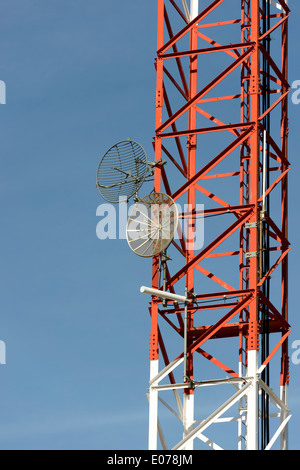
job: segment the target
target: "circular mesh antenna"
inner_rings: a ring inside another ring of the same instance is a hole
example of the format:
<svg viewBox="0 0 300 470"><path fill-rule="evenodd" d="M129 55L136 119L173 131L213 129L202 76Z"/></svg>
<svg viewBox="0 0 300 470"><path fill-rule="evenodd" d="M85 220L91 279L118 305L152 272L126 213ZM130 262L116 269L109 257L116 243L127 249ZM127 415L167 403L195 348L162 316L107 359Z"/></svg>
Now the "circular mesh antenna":
<svg viewBox="0 0 300 470"><path fill-rule="evenodd" d="M175 235L178 223L178 210L176 205L171 197L163 193L151 193L136 203L130 213L127 225L127 240L130 247L136 254L142 257L152 257L159 254L169 246Z"/></svg>
<svg viewBox="0 0 300 470"><path fill-rule="evenodd" d="M100 162L97 171L97 178L96 185L100 193L105 200L112 203L118 203L122 197L129 199L138 192L143 183L146 176L148 166L146 153L142 147L137 143L129 139L120 142L111 147L105 154Z"/></svg>

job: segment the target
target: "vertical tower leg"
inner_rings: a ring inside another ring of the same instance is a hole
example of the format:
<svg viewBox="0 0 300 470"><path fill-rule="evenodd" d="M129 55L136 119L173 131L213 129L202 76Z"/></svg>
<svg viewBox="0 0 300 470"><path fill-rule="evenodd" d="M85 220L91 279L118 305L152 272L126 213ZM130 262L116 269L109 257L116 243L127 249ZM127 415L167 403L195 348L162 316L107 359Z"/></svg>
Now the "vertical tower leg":
<svg viewBox="0 0 300 470"><path fill-rule="evenodd" d="M194 418L194 390L189 389L184 390L183 407L183 437L193 430ZM197 139L196 135L190 135L187 143L188 151L188 179L192 178L195 174L196 153ZM189 99L193 99L197 92L197 83L198 63L197 56L190 56L189 81ZM186 258L187 265L194 258L194 222L192 218L189 222L187 236L188 248ZM190 50L197 50L198 46L198 29L196 24L192 29L190 35ZM190 0L190 21L194 20L199 15L199 0ZM196 129L197 113L196 106L192 106L189 112L189 129ZM188 211L195 211L195 188L191 188L187 194ZM186 283L187 291L194 292L194 267L187 272ZM188 359L187 375L189 379L193 379L193 358L191 355ZM193 328L193 313L188 316L188 328ZM193 440L187 445L186 450L193 450Z"/></svg>
<svg viewBox="0 0 300 470"><path fill-rule="evenodd" d="M177 419L182 439L172 450L191 450L199 444L196 438L215 449L220 449L223 442L215 442L204 435L209 426L227 422L221 415L239 401L239 414L233 418L238 424L238 442L233 443L231 448L254 450L271 448L280 436L282 449L287 449L287 424L290 417L287 405L288 365L288 260L287 201L289 165L287 151L288 120L287 113L287 23L289 8L283 0L271 3L267 0L241 0L241 17L224 21L224 8L239 8L239 2L212 0L204 5L198 0L183 0L158 0L158 46L156 62L156 107L154 192L165 191L185 210L180 213L179 238L170 244L170 260L178 256L175 263L166 264L164 283L160 286L159 272L161 256L153 258L152 287L180 294L185 286L186 294L182 301L164 301L159 297L152 297L151 310L149 437L149 449L156 450L158 434L165 450L166 442L162 437L162 424L158 417L158 405L165 405ZM196 401L204 387L226 385L233 382L240 390L205 419L197 417L198 406ZM269 385L269 363L282 345L282 351L280 399ZM272 273L282 265L282 313L273 304L270 288ZM282 225L275 223L270 205L261 203L266 199L270 204L273 190L278 184L282 184ZM199 251L194 238L197 218L215 217L208 222L211 236ZM282 72L277 57L271 59L271 49L266 48L267 41L281 26L283 35ZM282 146L271 134L267 119L277 115L272 111L282 106L281 136ZM184 352L179 349L177 357L168 354L167 347L173 338L158 327L158 322L178 334L179 348L184 337ZM278 413L269 413L269 404L273 400L281 409L281 423L271 440L269 434L270 418L279 418ZM241 42L227 43L229 28L234 28L241 22ZM226 338L232 342L238 339L238 357L227 357ZM225 377L207 380L205 363L211 369L218 367ZM273 350L269 350L269 338L272 333L282 335ZM231 64L225 68L214 58L226 53ZM203 195L209 198L209 205L201 215L196 202L202 203ZM231 181L236 192L234 197L220 181ZM232 124L231 113L235 107L242 121ZM209 74L205 73L205 56L212 53ZM176 408L164 399L172 391L175 396ZM224 267L221 279L214 270L218 261ZM228 81L222 90L221 83L231 77L232 94L228 95ZM206 136L216 136L212 146L205 146ZM165 368L160 371L158 345ZM185 311L186 298L194 300ZM217 167L228 161L228 170ZM204 142L200 154L196 145ZM199 273L207 277L202 285ZM241 81L236 73L241 66ZM223 106L228 101L228 116ZM218 27L221 37L214 37ZM220 246L228 240L228 248ZM183 404L178 396L183 393ZM183 382L181 368L184 362ZM202 125L206 117L210 122ZM210 187L215 179L215 189ZM183 148L187 141L187 153ZM224 30L224 43L221 35Z"/></svg>
<svg viewBox="0 0 300 470"><path fill-rule="evenodd" d="M183 416L183 438L184 438L191 432L193 428L194 418L194 394L188 394L184 393L183 404L183 411L184 415ZM187 445L184 450L193 450L193 440L191 440Z"/></svg>
<svg viewBox="0 0 300 470"><path fill-rule="evenodd" d="M247 450L258 450L258 384L256 379L258 367L258 353L256 350L248 351L248 371L249 377L254 377L254 385L248 393L248 401L247 424Z"/></svg>
<svg viewBox="0 0 300 470"><path fill-rule="evenodd" d="M150 348L150 383L157 375L159 371L159 357L158 334L158 307L157 303L152 302L151 313L151 325ZM158 392L150 386L149 401L149 431L148 450L157 450L158 422ZM156 89L156 100L155 104L156 110L156 126L160 125L162 121L163 95L163 63L159 59L156 65L157 78ZM165 5L164 0L158 0L157 41L157 48L162 47L164 40L164 13ZM153 281L152 286L157 289L159 286L159 259L157 256L153 258L152 271L152 277ZM161 171L157 168L155 173L154 186L155 191L159 192L161 185ZM161 160L161 140L157 139L155 143L155 161Z"/></svg>
<svg viewBox="0 0 300 470"><path fill-rule="evenodd" d="M158 336L158 306L154 303L151 309L151 323L150 346L150 385L153 379L158 375L159 369L159 359ZM148 450L157 450L158 420L158 391L150 386L149 399L149 433ZM155 274L154 279L154 283L157 283L157 265L158 261L154 258L153 265L153 271Z"/></svg>
<svg viewBox="0 0 300 470"><path fill-rule="evenodd" d="M250 250L253 255L250 260L250 287L254 293L254 299L250 305L250 322L248 346L248 372L249 376L254 378L254 387L250 390L248 395L247 432L247 450L258 450L258 390L257 381L258 359L258 275L259 268L258 261L259 242L258 237L258 224L260 216L258 201L259 197L259 160L260 150L259 127L260 105L259 95L260 91L260 84L259 79L260 75L259 32L260 16L259 7L259 0L252 0L251 5L251 39L255 46L255 50L252 56L251 65L251 92L251 120L255 125L255 130L250 138L251 157L250 164L250 201L255 207L251 221L252 225L250 232Z"/></svg>
<svg viewBox="0 0 300 470"><path fill-rule="evenodd" d="M148 450L157 450L158 418L158 394L157 390L150 388L149 397L149 433ZM150 381L157 375L159 370L158 359L150 361Z"/></svg>

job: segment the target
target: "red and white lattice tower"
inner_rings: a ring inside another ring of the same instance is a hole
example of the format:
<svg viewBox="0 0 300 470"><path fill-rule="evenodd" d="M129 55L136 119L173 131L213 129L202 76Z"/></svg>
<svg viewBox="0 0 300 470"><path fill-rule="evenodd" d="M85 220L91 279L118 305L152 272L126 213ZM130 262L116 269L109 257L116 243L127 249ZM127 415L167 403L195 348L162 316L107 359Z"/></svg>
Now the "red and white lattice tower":
<svg viewBox="0 0 300 470"><path fill-rule="evenodd" d="M207 445L215 449L224 448L218 438L226 435L225 444L230 449L268 449L279 444L281 449L287 449L287 425L291 415L288 406L289 365L287 340L290 330L288 319L288 176L288 20L290 12L287 0L158 0L158 34L156 66L156 119L154 145L155 159L154 191L169 194L182 209L179 215L185 233L173 241L168 253L153 257L152 288L162 290L161 279L162 266L166 274L165 287L168 293L186 296L188 303L152 296L150 306L151 323L149 409L149 449L192 450ZM194 233L200 220L205 222L204 246L196 245ZM164 424L166 412L175 420ZM204 204L204 210L200 212L198 204Z"/></svg>

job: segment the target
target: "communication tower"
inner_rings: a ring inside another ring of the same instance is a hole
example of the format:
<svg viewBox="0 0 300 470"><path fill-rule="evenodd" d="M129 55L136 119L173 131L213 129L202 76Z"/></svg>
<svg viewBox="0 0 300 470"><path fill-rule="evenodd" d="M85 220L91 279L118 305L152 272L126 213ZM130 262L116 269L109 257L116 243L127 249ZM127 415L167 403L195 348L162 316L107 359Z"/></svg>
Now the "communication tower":
<svg viewBox="0 0 300 470"><path fill-rule="evenodd" d="M158 0L155 114L154 161L150 163L141 145L129 139L117 143L106 152L98 167L96 185L103 198L113 203L134 198L135 203L127 223L127 241L133 253L152 260L152 286L141 286L141 292L149 295L150 319L149 449L193 450L205 445L214 449L267 450L278 444L282 450L288 449L288 423L291 417L288 401L289 370L288 339L291 330L288 320L288 181L290 166L288 158L288 23L290 12L287 0ZM154 179L154 190L146 196L138 196L144 182ZM175 424L164 423L166 412L173 418Z"/></svg>
<svg viewBox="0 0 300 470"><path fill-rule="evenodd" d="M195 450L200 440L215 450L223 448L213 436L218 436L217 427L222 426L223 435L229 425L230 449L271 449L279 439L281 449L287 449L288 422L291 416L288 406L289 363L288 352L288 255L290 248L288 237L288 174L290 167L288 159L288 21L290 10L286 0L189 0L158 0L158 24L156 70L156 105L154 191L163 191L182 207L187 204L188 211L179 211L179 220L186 222L187 230L184 236L172 240L172 253L153 256L152 287L141 290L152 295L150 308L151 320L149 410L149 449L157 449L159 436L162 448L167 449L169 437L162 424L166 409L172 413L182 435L170 446L174 450ZM205 244L199 251L193 246L195 227L199 217L205 221ZM203 391L210 388L217 405L207 415ZM160 280L162 269L166 276L164 286ZM204 211L197 211L197 203L204 204ZM167 165L160 165L163 159L167 160Z"/></svg>

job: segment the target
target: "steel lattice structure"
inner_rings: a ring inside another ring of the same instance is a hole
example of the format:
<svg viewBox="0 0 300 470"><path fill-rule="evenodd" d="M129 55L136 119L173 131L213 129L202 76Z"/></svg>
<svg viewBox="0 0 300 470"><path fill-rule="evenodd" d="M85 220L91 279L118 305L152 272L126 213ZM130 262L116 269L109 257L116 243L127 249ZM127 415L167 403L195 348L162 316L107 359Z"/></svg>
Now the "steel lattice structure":
<svg viewBox="0 0 300 470"><path fill-rule="evenodd" d="M168 254L153 257L152 288L163 290L161 271L166 273L164 286L169 293L185 294L190 302L185 304L152 296L149 310L151 317L149 411L149 449L157 449L159 436L163 450L169 445L160 416L161 407L172 411L180 438L170 446L175 450L191 450L201 441L216 449L223 447L206 434L218 426L235 425L230 449L269 449L280 436L280 449L287 449L287 424L291 416L288 406L289 361L288 356L288 255L290 248L288 237L288 102L288 21L290 10L286 0L194 0L188 5L186 0L158 0L158 35L156 65L156 119L154 145L155 159L154 191L167 193L183 208L179 216L185 223L186 233L173 242ZM205 220L205 244L200 248L195 246L194 231L200 216ZM211 387L220 399L208 414L201 393ZM204 211L199 211L197 204L204 204ZM167 403L171 394L172 404Z"/></svg>

